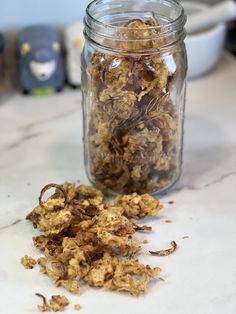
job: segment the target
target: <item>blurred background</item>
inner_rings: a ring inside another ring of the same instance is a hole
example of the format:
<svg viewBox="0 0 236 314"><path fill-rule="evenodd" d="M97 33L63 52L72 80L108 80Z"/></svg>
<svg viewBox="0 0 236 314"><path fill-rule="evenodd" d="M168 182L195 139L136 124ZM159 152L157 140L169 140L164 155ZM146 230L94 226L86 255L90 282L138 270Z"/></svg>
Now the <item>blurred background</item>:
<svg viewBox="0 0 236 314"><path fill-rule="evenodd" d="M61 30L68 25L79 20L83 19L84 14L86 7L90 1L88 0L49 0L51 1L45 0L36 1L28 0L0 0L0 30L4 35L6 39L5 56L7 68L14 66L14 54L15 34L24 27L34 24L48 24Z"/></svg>
<svg viewBox="0 0 236 314"><path fill-rule="evenodd" d="M15 0L0 0L0 33L3 33L5 40L4 54L5 58L5 67L7 70L7 74L14 77L15 61L15 49L14 49L16 34L24 27L34 24L47 24L56 28L57 30L62 31L69 25L77 21L82 21L86 7L91 0L67 0L69 1L61 0L39 0L41 1L23 0L19 1ZM210 5L217 5L215 4L225 1L223 0L197 0L200 2ZM192 3L197 2L193 0L186 0L187 2ZM235 37L235 32L231 36ZM232 44L228 44L229 47ZM216 56L215 58L220 58ZM194 54L193 58L195 58Z"/></svg>
<svg viewBox="0 0 236 314"><path fill-rule="evenodd" d="M61 0L39 0L41 1L23 0L18 1L16 0L0 0L0 10L1 14L0 25L0 29L3 31L15 30L21 27L26 26L30 24L37 23L48 23L57 26L61 27L65 26L69 23L76 21L83 18L86 5L91 1L87 0L67 0L69 1ZM215 4L221 1L219 0L206 0L201 2L211 4ZM195 1L193 0L187 0L190 1Z"/></svg>

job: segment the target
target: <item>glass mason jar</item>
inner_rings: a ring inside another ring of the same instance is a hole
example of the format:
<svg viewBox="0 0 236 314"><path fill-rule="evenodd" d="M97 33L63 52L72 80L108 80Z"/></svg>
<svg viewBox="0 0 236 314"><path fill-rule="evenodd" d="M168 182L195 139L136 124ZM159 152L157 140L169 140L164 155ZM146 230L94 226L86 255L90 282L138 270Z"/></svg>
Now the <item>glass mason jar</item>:
<svg viewBox="0 0 236 314"><path fill-rule="evenodd" d="M101 189L118 193L159 193L171 187L178 179L181 172L183 141L183 128L187 63L186 52L184 43L185 33L184 27L186 20L183 9L180 4L173 0L95 0L87 8L86 15L84 20L86 41L82 58L82 78L84 129L84 144L86 171L91 182Z"/></svg>

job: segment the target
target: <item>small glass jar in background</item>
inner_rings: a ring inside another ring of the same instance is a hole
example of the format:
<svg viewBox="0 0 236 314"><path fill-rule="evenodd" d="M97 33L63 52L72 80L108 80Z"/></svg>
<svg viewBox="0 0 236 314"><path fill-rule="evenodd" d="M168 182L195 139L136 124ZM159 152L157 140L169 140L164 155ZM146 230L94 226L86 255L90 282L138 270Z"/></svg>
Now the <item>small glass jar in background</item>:
<svg viewBox="0 0 236 314"><path fill-rule="evenodd" d="M3 55L4 49L5 44L3 35L0 32L0 84L3 81L4 77L4 59Z"/></svg>
<svg viewBox="0 0 236 314"><path fill-rule="evenodd" d="M87 173L90 180L94 185L104 190L119 193L160 193L171 187L178 179L181 173L183 142L183 128L187 63L186 52L184 43L185 33L184 27L186 20L183 9L175 0L95 0L88 6L84 20L86 41L82 59L82 80L84 123L84 139L85 161Z"/></svg>

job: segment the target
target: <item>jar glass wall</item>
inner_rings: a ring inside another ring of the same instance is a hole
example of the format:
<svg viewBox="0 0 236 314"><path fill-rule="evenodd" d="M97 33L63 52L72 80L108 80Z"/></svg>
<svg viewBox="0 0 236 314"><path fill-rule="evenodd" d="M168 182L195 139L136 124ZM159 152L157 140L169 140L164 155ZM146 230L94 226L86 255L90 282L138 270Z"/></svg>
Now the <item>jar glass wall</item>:
<svg viewBox="0 0 236 314"><path fill-rule="evenodd" d="M117 193L159 193L171 187L178 179L181 172L183 141L183 129L186 77L187 64L185 47L183 41L185 36L184 25L186 20L182 7L173 0L162 1L158 0L129 0L96 0L88 6L85 21L85 32L86 42L83 53L82 64L82 79L84 126L84 145L86 169L90 181L99 188Z"/></svg>

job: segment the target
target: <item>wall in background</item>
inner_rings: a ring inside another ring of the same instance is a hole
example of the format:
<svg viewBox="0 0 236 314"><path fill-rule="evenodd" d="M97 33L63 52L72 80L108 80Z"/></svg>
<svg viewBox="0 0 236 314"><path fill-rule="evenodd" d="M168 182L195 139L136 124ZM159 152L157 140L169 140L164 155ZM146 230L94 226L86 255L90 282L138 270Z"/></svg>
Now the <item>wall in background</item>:
<svg viewBox="0 0 236 314"><path fill-rule="evenodd" d="M45 23L52 24L56 26L63 26L75 21L83 18L86 6L91 1L87 0L0 0L0 30L4 31L15 30L24 26L29 25L35 23Z"/></svg>
<svg viewBox="0 0 236 314"><path fill-rule="evenodd" d="M85 9L90 0L0 0L0 30L4 31L15 30L24 26L35 23L48 23L57 26L63 26L82 18L84 15ZM221 0L202 0L202 2L207 2L212 4L216 3Z"/></svg>
<svg viewBox="0 0 236 314"><path fill-rule="evenodd" d="M38 23L43 23L52 25L61 28L67 25L83 18L86 7L90 0L0 0L0 32L3 32L6 38L5 58L7 67L10 71L15 69L15 55L14 51L15 41L15 35L22 27Z"/></svg>
<svg viewBox="0 0 236 314"><path fill-rule="evenodd" d="M23 27L29 25L37 23L46 23L57 27L60 29L73 22L82 19L84 15L86 7L91 0L0 0L0 32L3 32L7 39L7 42L5 51L7 67L10 69L15 67L14 63L15 61L14 48L16 32ZM223 0L199 0L203 2L214 4ZM187 0L191 2L195 0Z"/></svg>

